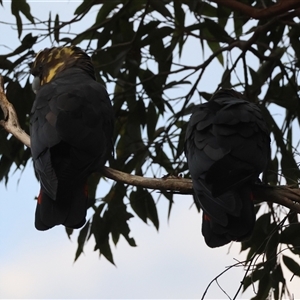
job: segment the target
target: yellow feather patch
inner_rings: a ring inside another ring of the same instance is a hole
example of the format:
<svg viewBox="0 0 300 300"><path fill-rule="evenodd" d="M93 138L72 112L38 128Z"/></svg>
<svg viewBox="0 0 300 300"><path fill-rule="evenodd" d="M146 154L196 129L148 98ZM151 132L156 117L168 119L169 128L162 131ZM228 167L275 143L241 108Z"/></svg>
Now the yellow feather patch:
<svg viewBox="0 0 300 300"><path fill-rule="evenodd" d="M61 47L47 48L37 54L31 70L32 74L40 79L40 85L43 85L49 82L59 73L68 68L76 65L85 70L94 78L94 69L91 61L88 55L84 52L78 47L73 45L69 47Z"/></svg>
<svg viewBox="0 0 300 300"><path fill-rule="evenodd" d="M57 74L57 70L62 66L64 65L64 62L60 62L56 64L56 65L49 69L48 75L47 73L44 77L43 77L41 81L41 85L42 85L51 81L52 78Z"/></svg>

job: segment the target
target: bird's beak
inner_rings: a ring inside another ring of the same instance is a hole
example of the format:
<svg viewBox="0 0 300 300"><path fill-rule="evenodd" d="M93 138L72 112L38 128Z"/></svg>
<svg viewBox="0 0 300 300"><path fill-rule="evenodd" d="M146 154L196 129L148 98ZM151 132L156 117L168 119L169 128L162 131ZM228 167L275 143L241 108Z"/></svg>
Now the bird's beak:
<svg viewBox="0 0 300 300"><path fill-rule="evenodd" d="M40 87L40 79L37 75L35 78L34 76L34 79L32 83L32 89L35 94L37 93Z"/></svg>

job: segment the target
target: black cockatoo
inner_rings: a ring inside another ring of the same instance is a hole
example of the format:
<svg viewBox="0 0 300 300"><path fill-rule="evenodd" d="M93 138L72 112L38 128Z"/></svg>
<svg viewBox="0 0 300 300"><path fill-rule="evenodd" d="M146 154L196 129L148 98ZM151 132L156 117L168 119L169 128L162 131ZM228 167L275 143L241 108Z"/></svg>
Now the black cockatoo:
<svg viewBox="0 0 300 300"><path fill-rule="evenodd" d="M241 94L232 90L221 89L215 93L209 101L198 106L192 115L188 124L185 141L185 152L193 183L194 199L197 206L203 210L203 216L202 233L208 246L213 247L218 247L233 241L241 241L246 239L251 235L255 222L255 215L251 185L258 181L259 174L266 168L270 154L270 142L269 131L258 106L245 100Z"/></svg>
<svg viewBox="0 0 300 300"><path fill-rule="evenodd" d="M35 77L33 84L33 88L36 93L36 97L32 109L30 119L30 127L31 149L35 171L41 183L41 188L37 203L35 218L35 227L39 230L45 230L60 224L72 228L79 228L85 224L87 207L87 179L91 173L101 170L113 150L112 138L114 123L113 111L111 103L105 88L95 80L94 68L90 57L78 47L71 46L46 49L38 53L32 67L31 72Z"/></svg>

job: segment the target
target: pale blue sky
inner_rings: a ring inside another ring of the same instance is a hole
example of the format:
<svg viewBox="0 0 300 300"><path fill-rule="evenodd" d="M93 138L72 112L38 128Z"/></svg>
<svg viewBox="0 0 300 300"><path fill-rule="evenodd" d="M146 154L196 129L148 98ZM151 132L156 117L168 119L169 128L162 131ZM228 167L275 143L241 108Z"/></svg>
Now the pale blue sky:
<svg viewBox="0 0 300 300"><path fill-rule="evenodd" d="M35 207L34 197L38 194L39 185L34 176L31 159L23 172L12 172L7 187L1 181L0 189L0 298L108 298L200 298L209 282L227 267L235 263L235 259L243 260L244 256L239 255L240 244L234 244L228 253L229 246L212 250L206 246L200 232L201 217L193 205L192 196L176 196L170 220L167 222L167 201L161 200L158 204L160 227L158 234L153 225L146 225L136 217L130 221L131 233L139 247L132 248L122 238L116 248L112 246L116 267L107 262L105 258L99 259L98 253L93 251L94 243L92 239L85 248L85 255L81 256L77 262L73 263L76 247L76 234L69 241L62 226L43 232L36 231L33 224ZM81 1L28 1L31 5L33 15L46 20L51 9L53 17L57 11L62 20L68 20ZM243 269L233 268L218 280L224 290L233 297L243 277ZM0 24L1 39L0 46L0 54L8 52L3 45L13 48L18 45L17 32ZM213 70L200 83L207 85L207 90L215 91L218 74ZM1 21L15 21L11 15L9 1L4 1L4 8L0 7ZM226 298L215 282L207 294L207 299ZM191 45L185 59L201 56L199 46ZM254 296L250 288L243 298ZM100 190L106 187L99 186L98 197L106 193ZM295 297L300 297L300 289L294 291ZM37 50L50 45L45 42ZM92 12L91 23L94 17Z"/></svg>

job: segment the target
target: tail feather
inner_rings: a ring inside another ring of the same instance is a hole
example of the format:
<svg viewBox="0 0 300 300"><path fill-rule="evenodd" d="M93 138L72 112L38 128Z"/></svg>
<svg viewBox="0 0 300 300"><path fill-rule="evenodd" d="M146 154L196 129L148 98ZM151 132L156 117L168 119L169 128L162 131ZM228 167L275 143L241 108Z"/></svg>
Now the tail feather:
<svg viewBox="0 0 300 300"><path fill-rule="evenodd" d="M57 225L61 224L67 227L72 228L79 228L83 226L86 221L87 201L87 195L85 185L81 184L80 185L74 186L64 190L64 192L59 193L56 200L51 199L42 189L37 202L35 217L35 225L36 229L41 230L47 230Z"/></svg>
<svg viewBox="0 0 300 300"><path fill-rule="evenodd" d="M226 226L228 222L227 217L228 214L235 216L239 216L240 211L242 207L241 201L239 199L239 195L232 191L227 191L223 194L216 197L212 196L211 186L201 179L193 180L193 187L195 194L194 200L198 205L198 207L202 208L205 213L212 219L224 226Z"/></svg>
<svg viewBox="0 0 300 300"><path fill-rule="evenodd" d="M236 201L241 201L241 209L237 217L226 212L227 223L224 227L224 223L212 218L204 212L203 214L202 233L208 246L213 247L217 247L222 246L232 241L242 241L250 237L252 233L255 223L255 217L254 206L252 201L251 190L247 187L242 187L237 191L236 197Z"/></svg>

